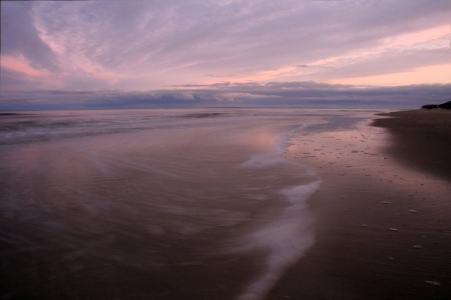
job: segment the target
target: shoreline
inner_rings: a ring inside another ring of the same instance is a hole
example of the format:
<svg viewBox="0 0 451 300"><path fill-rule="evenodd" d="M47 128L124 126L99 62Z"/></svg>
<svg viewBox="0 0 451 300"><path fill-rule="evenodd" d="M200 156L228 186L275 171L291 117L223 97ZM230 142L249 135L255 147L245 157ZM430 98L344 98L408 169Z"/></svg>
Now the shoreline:
<svg viewBox="0 0 451 300"><path fill-rule="evenodd" d="M287 270L283 277L264 299L406 299L446 299L451 293L451 222L449 218L451 210L449 180L444 169L435 176L432 172L439 169L430 168L426 171L415 167L411 162L421 160L426 150L432 148L438 137L431 138L431 133L422 136L431 139L430 147L415 152L407 158L402 157L402 146L408 141L413 146L421 144L422 139L413 134L415 126L400 126L411 121L418 113L400 112L387 115L402 115L402 119L372 119L353 131L324 133L324 149L332 150L324 155L311 155L317 146L308 142L308 134L298 139L298 145L292 150L291 157L315 167L324 184L310 199L310 208L317 217L316 230L316 243L298 263ZM426 118L423 122L436 122L430 120ZM310 154L301 157L305 152ZM425 167L426 162L420 162Z"/></svg>

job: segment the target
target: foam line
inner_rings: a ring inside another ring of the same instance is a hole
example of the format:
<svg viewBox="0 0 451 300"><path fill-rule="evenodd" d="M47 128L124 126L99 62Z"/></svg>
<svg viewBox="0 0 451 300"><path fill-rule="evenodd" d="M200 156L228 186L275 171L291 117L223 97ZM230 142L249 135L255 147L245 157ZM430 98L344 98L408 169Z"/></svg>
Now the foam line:
<svg viewBox="0 0 451 300"><path fill-rule="evenodd" d="M289 144L291 136L290 132L281 136L274 147L274 152L254 155L249 159L241 164L242 167L262 169L274 167L286 164L298 165L311 179L310 183L286 188L280 190L280 194L284 195L291 205L284 209L278 218L254 233L249 238L250 241L246 249L250 251L261 248L268 249L269 253L266 272L246 288L244 292L236 300L255 300L263 298L279 279L287 268L298 261L314 243L314 217L308 209L306 202L319 188L322 182L317 176L313 169L307 168L303 165L285 160L282 155ZM305 127L306 123L300 127Z"/></svg>
<svg viewBox="0 0 451 300"><path fill-rule="evenodd" d="M286 208L279 218L255 233L251 237L251 248L258 248L264 247L270 250L267 263L267 272L260 277L255 282L248 286L244 293L239 296L236 300L254 300L261 299L274 285L280 278L285 270L291 265L298 261L314 243L314 231L313 229L314 219L312 215L308 210L306 203L307 199L320 187L321 181L320 179L309 184L292 187L281 190L281 194L285 195L292 205Z"/></svg>

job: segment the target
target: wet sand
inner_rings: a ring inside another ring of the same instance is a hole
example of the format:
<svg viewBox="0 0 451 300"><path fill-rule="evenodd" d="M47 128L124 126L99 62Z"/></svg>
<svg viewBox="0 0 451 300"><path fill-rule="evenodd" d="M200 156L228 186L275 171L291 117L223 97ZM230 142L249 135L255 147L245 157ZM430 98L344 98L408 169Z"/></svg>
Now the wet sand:
<svg viewBox="0 0 451 300"><path fill-rule="evenodd" d="M89 117L90 112L81 115L78 121L44 112L42 117L26 123L13 122L7 123L10 128L20 128L10 132L12 146L0 148L0 299L218 299L259 299L272 287L287 266L295 262L311 246L314 235L311 229L313 218L304 203L321 183L308 169L279 158L288 143L288 136L282 136L287 130L298 126L299 119L279 118L276 126L267 120L267 113L260 118L244 116L216 118L217 114L180 112L161 119L149 119L155 124L146 130L129 130L141 126L145 111L137 119L132 112L122 111L109 121L110 113L104 112L105 119L100 123ZM35 142L37 136L47 142ZM27 138L29 132L39 133ZM52 141L52 135L60 138Z"/></svg>
<svg viewBox="0 0 451 300"><path fill-rule="evenodd" d="M316 231L316 243L296 265L290 268L265 299L451 299L451 205L450 130L451 111L407 111L388 114L391 118L382 118L361 123L355 129L319 133L315 136L299 135L296 142L286 154L290 158L313 165L323 181L321 188L310 200L310 207L317 216Z"/></svg>

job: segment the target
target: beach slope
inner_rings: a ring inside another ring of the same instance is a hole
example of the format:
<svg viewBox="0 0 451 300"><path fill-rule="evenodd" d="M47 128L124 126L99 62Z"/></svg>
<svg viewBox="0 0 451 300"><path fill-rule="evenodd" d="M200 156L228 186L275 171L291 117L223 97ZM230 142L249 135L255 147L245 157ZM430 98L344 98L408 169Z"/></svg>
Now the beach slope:
<svg viewBox="0 0 451 300"><path fill-rule="evenodd" d="M417 110L394 112L383 115L391 118L375 119L373 125L389 129L393 140L389 149L389 153L404 163L428 172L433 173L451 180L451 110L444 109L428 110Z"/></svg>

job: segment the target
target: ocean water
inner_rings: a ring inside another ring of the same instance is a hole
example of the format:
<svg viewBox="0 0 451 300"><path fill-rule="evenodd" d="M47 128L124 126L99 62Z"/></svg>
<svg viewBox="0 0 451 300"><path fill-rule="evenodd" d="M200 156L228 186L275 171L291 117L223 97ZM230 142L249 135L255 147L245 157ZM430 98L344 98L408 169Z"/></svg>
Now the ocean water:
<svg viewBox="0 0 451 300"><path fill-rule="evenodd" d="M297 262L315 242L315 216L309 211L308 200L321 186L322 181L313 168L301 160L288 159L284 152L294 141L291 136L302 131L304 135L332 128L350 128L358 121L373 115L375 111L350 110L250 109L156 109L150 110L57 111L0 113L0 286L2 299L262 299L288 267Z"/></svg>

